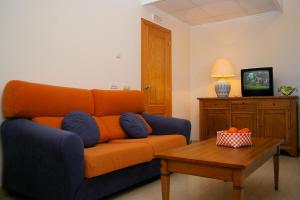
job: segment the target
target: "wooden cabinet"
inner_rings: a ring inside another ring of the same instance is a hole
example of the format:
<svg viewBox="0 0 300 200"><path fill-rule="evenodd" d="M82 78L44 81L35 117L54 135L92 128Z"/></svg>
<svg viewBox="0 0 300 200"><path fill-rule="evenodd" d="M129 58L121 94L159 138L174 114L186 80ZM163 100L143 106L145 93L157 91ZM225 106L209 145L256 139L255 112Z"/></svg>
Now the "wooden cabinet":
<svg viewBox="0 0 300 200"><path fill-rule="evenodd" d="M254 137L258 136L257 125L257 114L255 113L232 113L231 116L231 126L235 127L244 128L246 127L250 129L252 133L253 138Z"/></svg>
<svg viewBox="0 0 300 200"><path fill-rule="evenodd" d="M216 131L224 129L222 128L224 127L228 127L229 125L229 112L226 110L218 109L214 109L216 110L205 110L204 113L204 124L207 124L207 126L202 126L206 129L202 132L206 133L203 135L203 139L206 139L212 137L216 135Z"/></svg>
<svg viewBox="0 0 300 200"><path fill-rule="evenodd" d="M291 144L290 137L290 121L289 117L290 115L288 110L282 109L272 110L266 109L267 110L263 109L264 110L259 111L260 119L259 117L260 124L259 126L260 130L260 134L262 137L271 138L275 137L276 138L281 138L285 139L283 144L287 145Z"/></svg>
<svg viewBox="0 0 300 200"><path fill-rule="evenodd" d="M200 140L202 140L216 136L216 131L227 129L232 126L239 128L248 127L252 132L254 137L275 138L279 138L284 139L284 143L281 146L282 149L287 151L291 156L297 156L298 142L297 102L297 97L271 96L273 97L247 97L225 98L198 98L199 102L200 120Z"/></svg>

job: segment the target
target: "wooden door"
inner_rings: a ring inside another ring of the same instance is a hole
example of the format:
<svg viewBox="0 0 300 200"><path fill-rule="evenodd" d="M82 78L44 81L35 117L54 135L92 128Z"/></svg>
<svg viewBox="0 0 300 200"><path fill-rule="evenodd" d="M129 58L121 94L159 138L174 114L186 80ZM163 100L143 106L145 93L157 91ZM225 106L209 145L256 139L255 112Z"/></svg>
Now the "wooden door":
<svg viewBox="0 0 300 200"><path fill-rule="evenodd" d="M224 130L229 128L230 120L229 110L225 109L214 109L210 110L208 109L206 110L207 109L203 110L203 115L202 124L200 121L200 140L204 140L213 137L215 137L217 133L217 131Z"/></svg>
<svg viewBox="0 0 300 200"><path fill-rule="evenodd" d="M290 115L288 110L286 109L264 109L260 111L260 135L266 138L279 138L284 139L284 141L283 145L288 145L291 143L290 126Z"/></svg>
<svg viewBox="0 0 300 200"><path fill-rule="evenodd" d="M239 129L245 128L249 128L251 130L252 134L253 138L254 137L258 136L257 127L257 114L255 113L232 113L231 116L231 125L232 127L236 127Z"/></svg>
<svg viewBox="0 0 300 200"><path fill-rule="evenodd" d="M148 21L144 19L141 20L142 33L142 37L141 66L141 86L145 96L145 108L147 113L157 114L171 116L172 108L172 96L171 69L171 31L158 25Z"/></svg>

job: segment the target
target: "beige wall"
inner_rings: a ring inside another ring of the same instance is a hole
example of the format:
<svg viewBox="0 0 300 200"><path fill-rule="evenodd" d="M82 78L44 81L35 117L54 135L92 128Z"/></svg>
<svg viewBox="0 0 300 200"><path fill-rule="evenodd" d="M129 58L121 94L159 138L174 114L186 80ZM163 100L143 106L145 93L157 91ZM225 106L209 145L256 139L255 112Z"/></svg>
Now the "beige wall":
<svg viewBox="0 0 300 200"><path fill-rule="evenodd" d="M215 96L214 87L215 79L210 78L210 67L214 59L220 57L225 57L231 60L236 66L236 79L231 79L232 85L232 89L231 96L240 96L240 69L243 68L255 67L272 66L274 71L275 92L280 85L291 85L300 88L300 30L300 0L285 0L283 5L284 9L283 14L277 13L271 13L223 22L200 26L192 28L191 33L191 103L191 109L192 113L191 117L193 126L193 138L198 138L198 132L199 128L198 119L198 103L195 97Z"/></svg>
<svg viewBox="0 0 300 200"><path fill-rule="evenodd" d="M172 41L173 53L173 116L190 118L189 69L189 27L171 17L159 12L150 6L143 7L139 0L111 0L107 1L91 0L50 0L46 1L26 0L22 1L16 0L0 0L0 94L2 94L3 87L8 80L16 79L67 86L87 88L109 88L111 82L117 82L129 84L134 89L140 89L140 45L140 17L151 19L151 13L158 13L162 18L162 25L172 30L173 37ZM120 59L115 58L120 54ZM0 115L0 121L4 120ZM2 166L0 160L0 172Z"/></svg>

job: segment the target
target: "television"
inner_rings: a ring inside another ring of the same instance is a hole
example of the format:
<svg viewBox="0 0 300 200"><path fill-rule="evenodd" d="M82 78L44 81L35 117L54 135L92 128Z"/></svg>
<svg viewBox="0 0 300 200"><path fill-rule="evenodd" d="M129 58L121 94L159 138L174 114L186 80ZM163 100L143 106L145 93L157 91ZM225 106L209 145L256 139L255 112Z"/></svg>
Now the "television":
<svg viewBox="0 0 300 200"><path fill-rule="evenodd" d="M256 68L242 69L241 72L241 82L242 96L272 96L274 95L273 82L273 68L271 67L264 67L262 68Z"/></svg>

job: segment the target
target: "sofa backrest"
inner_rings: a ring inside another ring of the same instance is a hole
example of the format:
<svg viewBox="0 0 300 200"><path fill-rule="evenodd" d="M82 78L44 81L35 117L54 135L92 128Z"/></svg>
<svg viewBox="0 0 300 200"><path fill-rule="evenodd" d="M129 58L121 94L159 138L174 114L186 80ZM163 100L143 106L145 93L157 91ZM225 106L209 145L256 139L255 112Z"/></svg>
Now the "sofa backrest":
<svg viewBox="0 0 300 200"><path fill-rule="evenodd" d="M92 90L73 88L54 86L14 80L7 83L3 95L3 113L6 118L29 118L36 122L50 127L61 128L61 122L66 114L72 111L79 110L93 115L100 129L100 135L99 142L105 142L109 140L127 138L126 134L119 124L119 117L124 112L140 113L144 111L144 105L143 94L141 91L123 90Z"/></svg>
<svg viewBox="0 0 300 200"><path fill-rule="evenodd" d="M40 84L16 80L12 80L7 83L4 89L3 96L3 113L6 118L17 118L52 117L63 117L68 113L75 110L83 111L95 116L103 116L120 115L124 112L140 113L144 111L144 97L142 91L126 90L102 90L94 89L92 90L66 87L54 86L44 84Z"/></svg>
<svg viewBox="0 0 300 200"><path fill-rule="evenodd" d="M7 83L3 93L3 113L6 118L14 118L16 117L23 118L44 117L42 116L51 117L58 117L65 116L69 112L76 110L86 112L92 115L94 114L94 102L92 93L90 90L65 87L54 86L42 84L33 83L22 81L14 80Z"/></svg>
<svg viewBox="0 0 300 200"><path fill-rule="evenodd" d="M100 90L94 89L92 91L94 99L95 107L95 116L101 116L120 115L124 112L142 113L144 110L144 97L142 92L140 91L117 90Z"/></svg>

